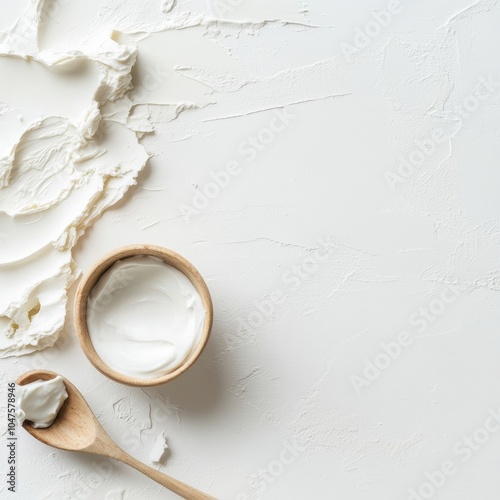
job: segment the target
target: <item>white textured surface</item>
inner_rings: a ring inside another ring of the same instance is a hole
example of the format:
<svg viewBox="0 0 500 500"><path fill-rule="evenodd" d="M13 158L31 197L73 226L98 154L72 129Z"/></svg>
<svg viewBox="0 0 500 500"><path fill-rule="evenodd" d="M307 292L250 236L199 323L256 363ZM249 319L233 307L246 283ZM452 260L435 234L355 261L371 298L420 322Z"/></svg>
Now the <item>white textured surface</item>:
<svg viewBox="0 0 500 500"><path fill-rule="evenodd" d="M202 1L58 0L39 34L40 48L67 50L108 36L114 28L139 49L133 94L113 116L136 131L152 130L139 140L152 157L135 186L80 239L72 256L83 271L106 251L127 243L146 242L168 246L189 258L206 278L216 306L213 335L203 356L189 372L167 386L144 390L119 386L96 372L80 351L69 316L57 347L16 359L1 360L3 386L28 368L46 368L60 372L78 386L111 436L130 453L146 462L157 434L167 433L172 454L162 470L221 498L389 500L410 499L411 489L441 500L498 500L498 430L490 416L499 410L499 276L498 163L500 105L499 2L490 0L401 2L402 10L384 27L360 49L349 51L374 15L394 2L310 0L305 15L300 1L228 2ZM19 499L113 498L144 499L175 497L126 467L106 460L52 450L19 431ZM0 29L7 27L21 12L17 2L0 1ZM230 183L208 202L200 197L216 173ZM368 365L385 361L383 344L399 355L380 373L363 373ZM450 473L439 488L424 484L443 464ZM193 26L183 30L162 30L179 24ZM141 41L136 31L156 32ZM220 16L233 22L215 23L211 18ZM269 144L251 143L258 134ZM291 21L254 24L267 19ZM424 141L427 154L417 152Z"/></svg>

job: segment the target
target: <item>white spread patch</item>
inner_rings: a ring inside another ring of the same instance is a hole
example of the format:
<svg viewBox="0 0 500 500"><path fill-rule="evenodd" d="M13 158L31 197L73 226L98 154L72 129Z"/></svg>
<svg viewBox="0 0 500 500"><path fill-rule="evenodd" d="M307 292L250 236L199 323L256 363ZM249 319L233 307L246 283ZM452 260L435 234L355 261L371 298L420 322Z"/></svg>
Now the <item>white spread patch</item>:
<svg viewBox="0 0 500 500"><path fill-rule="evenodd" d="M66 291L76 275L72 265L71 250L86 228L96 220L104 210L116 202L135 181L149 156L139 144L135 132L110 120L102 120L101 107L122 97L131 87L131 70L136 58L136 48L122 45L110 39L98 45L66 52L38 51L37 30L42 2L32 2L20 21L0 36L0 70L11 77L2 79L0 86L0 125L9 132L0 152L0 270L3 278L0 285L0 357L25 354L53 345L64 323L67 302Z"/></svg>
<svg viewBox="0 0 500 500"><path fill-rule="evenodd" d="M164 464L170 452L165 433L162 433L157 437L149 456L151 463Z"/></svg>

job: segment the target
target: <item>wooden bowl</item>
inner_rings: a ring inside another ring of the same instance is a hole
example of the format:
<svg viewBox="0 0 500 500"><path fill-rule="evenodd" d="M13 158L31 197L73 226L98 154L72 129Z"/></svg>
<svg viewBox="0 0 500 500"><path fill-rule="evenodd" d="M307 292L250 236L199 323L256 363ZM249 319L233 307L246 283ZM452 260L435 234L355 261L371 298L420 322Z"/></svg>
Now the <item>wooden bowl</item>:
<svg viewBox="0 0 500 500"><path fill-rule="evenodd" d="M133 386L153 386L165 383L177 377L188 369L201 354L209 338L213 321L213 307L209 291L205 282L193 265L177 253L162 247L143 244L138 244L120 248L104 256L90 268L80 281L76 294L74 306L74 318L76 331L83 351L95 368L108 377L120 383ZM144 255L156 257L176 268L188 277L201 297L206 312L204 327L200 341L194 352L176 369L160 377L149 379L140 379L121 374L108 366L100 357L95 350L91 340L87 326L87 307L89 294L100 278L116 261L139 255Z"/></svg>

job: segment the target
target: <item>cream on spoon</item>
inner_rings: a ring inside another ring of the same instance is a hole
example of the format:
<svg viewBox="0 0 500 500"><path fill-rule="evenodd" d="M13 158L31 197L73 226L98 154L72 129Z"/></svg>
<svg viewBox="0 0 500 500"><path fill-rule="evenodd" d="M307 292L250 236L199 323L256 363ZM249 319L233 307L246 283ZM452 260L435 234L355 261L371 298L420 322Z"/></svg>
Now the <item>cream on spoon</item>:
<svg viewBox="0 0 500 500"><path fill-rule="evenodd" d="M16 391L16 417L19 425L23 425L25 420L30 421L35 428L47 428L52 424L57 416L60 409L68 396L62 376L58 376L50 380L39 380L23 385L18 385Z"/></svg>

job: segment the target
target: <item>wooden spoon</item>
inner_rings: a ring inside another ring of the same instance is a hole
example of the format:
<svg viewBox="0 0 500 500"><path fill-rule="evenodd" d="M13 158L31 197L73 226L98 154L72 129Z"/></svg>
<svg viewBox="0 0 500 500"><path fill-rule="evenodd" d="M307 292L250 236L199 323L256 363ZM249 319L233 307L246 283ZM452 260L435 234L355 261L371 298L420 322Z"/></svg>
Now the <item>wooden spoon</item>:
<svg viewBox="0 0 500 500"><path fill-rule="evenodd" d="M61 408L53 424L47 428L35 428L25 421L23 425L24 429L41 442L59 449L89 453L113 458L131 466L171 491L188 500L214 500L216 499L192 487L166 475L142 463L122 450L107 434L97 420L85 399L75 386L63 377L68 397ZM21 375L16 382L19 386L39 380L50 380L59 374L44 370L34 370Z"/></svg>

